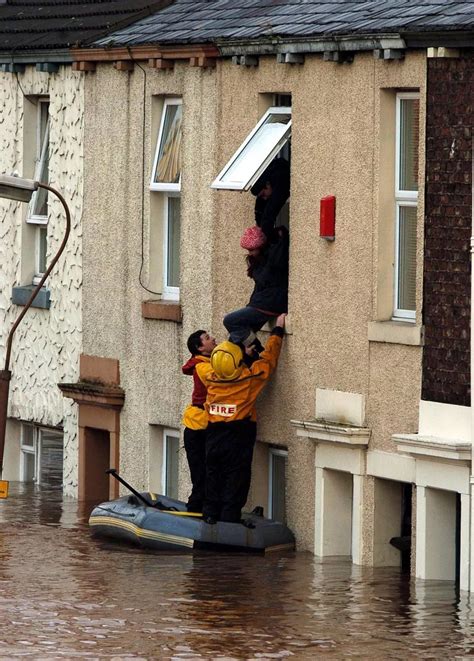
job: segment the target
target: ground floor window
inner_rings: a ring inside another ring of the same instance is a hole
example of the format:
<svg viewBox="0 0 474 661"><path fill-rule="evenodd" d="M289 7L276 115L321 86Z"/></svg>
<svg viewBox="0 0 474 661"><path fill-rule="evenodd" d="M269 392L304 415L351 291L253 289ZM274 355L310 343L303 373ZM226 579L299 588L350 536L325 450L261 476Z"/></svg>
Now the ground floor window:
<svg viewBox="0 0 474 661"><path fill-rule="evenodd" d="M273 448L269 448L269 495L268 506L269 518L286 523L286 473L288 457L288 450Z"/></svg>
<svg viewBox="0 0 474 661"><path fill-rule="evenodd" d="M162 483L164 487L164 495L177 499L178 497L178 482L179 460L179 433L177 430L165 429L163 433L163 474Z"/></svg>
<svg viewBox="0 0 474 661"><path fill-rule="evenodd" d="M45 486L62 488L63 476L63 432L41 427L31 424L22 424L21 435L20 479L24 482L32 482Z"/></svg>

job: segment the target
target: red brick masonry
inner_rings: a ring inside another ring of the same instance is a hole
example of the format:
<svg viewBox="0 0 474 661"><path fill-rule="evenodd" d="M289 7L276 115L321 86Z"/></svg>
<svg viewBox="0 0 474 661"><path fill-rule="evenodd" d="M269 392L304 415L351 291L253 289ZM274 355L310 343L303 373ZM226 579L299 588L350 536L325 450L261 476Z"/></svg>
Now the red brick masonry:
<svg viewBox="0 0 474 661"><path fill-rule="evenodd" d="M474 101L474 57L470 55L454 59L437 58L428 60L428 87L426 140L426 180L424 270L424 294L423 311L425 330L425 344L423 358L422 400L470 406L470 251L472 190L471 175Z"/></svg>

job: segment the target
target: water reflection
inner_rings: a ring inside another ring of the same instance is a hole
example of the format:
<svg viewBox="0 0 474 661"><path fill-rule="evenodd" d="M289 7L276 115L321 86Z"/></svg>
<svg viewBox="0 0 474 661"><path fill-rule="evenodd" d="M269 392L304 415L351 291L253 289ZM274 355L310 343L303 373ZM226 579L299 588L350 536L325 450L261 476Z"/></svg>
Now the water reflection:
<svg viewBox="0 0 474 661"><path fill-rule="evenodd" d="M474 641L470 599L466 593L458 594L452 583L412 581L395 570L356 567L344 560L331 559L321 562L306 553L264 557L250 555L201 553L193 555L160 554L91 540L86 523L90 508L57 493L23 485L11 485L11 497L0 503L0 615L2 623L0 659L22 656L36 659L75 658L150 659L301 659L354 657L384 659L462 657L473 655Z"/></svg>

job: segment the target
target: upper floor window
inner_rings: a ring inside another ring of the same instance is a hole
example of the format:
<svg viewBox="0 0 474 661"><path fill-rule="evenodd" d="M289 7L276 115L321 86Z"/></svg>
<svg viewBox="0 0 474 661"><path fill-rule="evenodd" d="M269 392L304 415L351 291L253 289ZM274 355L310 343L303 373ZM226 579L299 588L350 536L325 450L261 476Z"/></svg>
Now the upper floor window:
<svg viewBox="0 0 474 661"><path fill-rule="evenodd" d="M235 190L249 190L261 174L290 138L291 132L291 107L274 107L268 109L260 120L219 174L212 184L212 188Z"/></svg>
<svg viewBox="0 0 474 661"><path fill-rule="evenodd" d="M153 197L152 202L151 235L162 237L162 256L150 255L150 264L151 284L156 288L160 288L163 298L179 300L180 272L180 265L181 205L180 201L181 181L182 100L177 97L163 100L160 123L154 155L150 188ZM161 263L160 273L155 272L155 268L152 263ZM151 244L156 244L152 237Z"/></svg>
<svg viewBox="0 0 474 661"><path fill-rule="evenodd" d="M175 99L166 99L164 103L160 126L157 142L150 186L151 190L172 191L179 192L181 187L181 150L180 150L182 131L182 106L181 99L173 98Z"/></svg>
<svg viewBox="0 0 474 661"><path fill-rule="evenodd" d="M48 192L40 187L32 196L27 213L27 222L35 227L35 234L34 249L35 257L34 280L39 281L46 269L47 243L48 203ZM37 102L36 125L36 150L34 174L34 180L49 184L49 129L50 125L49 114L49 100L40 98Z"/></svg>
<svg viewBox="0 0 474 661"><path fill-rule="evenodd" d="M419 93L399 93L396 97L396 131L395 170L395 262L394 285L394 308L393 317L397 319L414 320L416 308L416 246L417 226L419 146Z"/></svg>

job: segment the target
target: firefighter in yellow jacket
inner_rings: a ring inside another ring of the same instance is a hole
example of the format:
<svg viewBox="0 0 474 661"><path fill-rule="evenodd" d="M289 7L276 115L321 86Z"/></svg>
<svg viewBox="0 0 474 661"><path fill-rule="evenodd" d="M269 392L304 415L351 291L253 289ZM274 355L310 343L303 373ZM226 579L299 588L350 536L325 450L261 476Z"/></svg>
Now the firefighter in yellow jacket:
<svg viewBox="0 0 474 661"><path fill-rule="evenodd" d="M256 438L256 415L255 402L276 367L280 353L286 315L282 314L277 319L276 324L260 357L249 367L245 365L243 352L240 346L227 341L216 346L211 355L211 363L201 363L195 367L199 376L207 388L206 408L209 422L206 439L206 490L202 518L211 525L217 521L237 522L241 521L241 510L246 502L250 485L253 450Z"/></svg>

